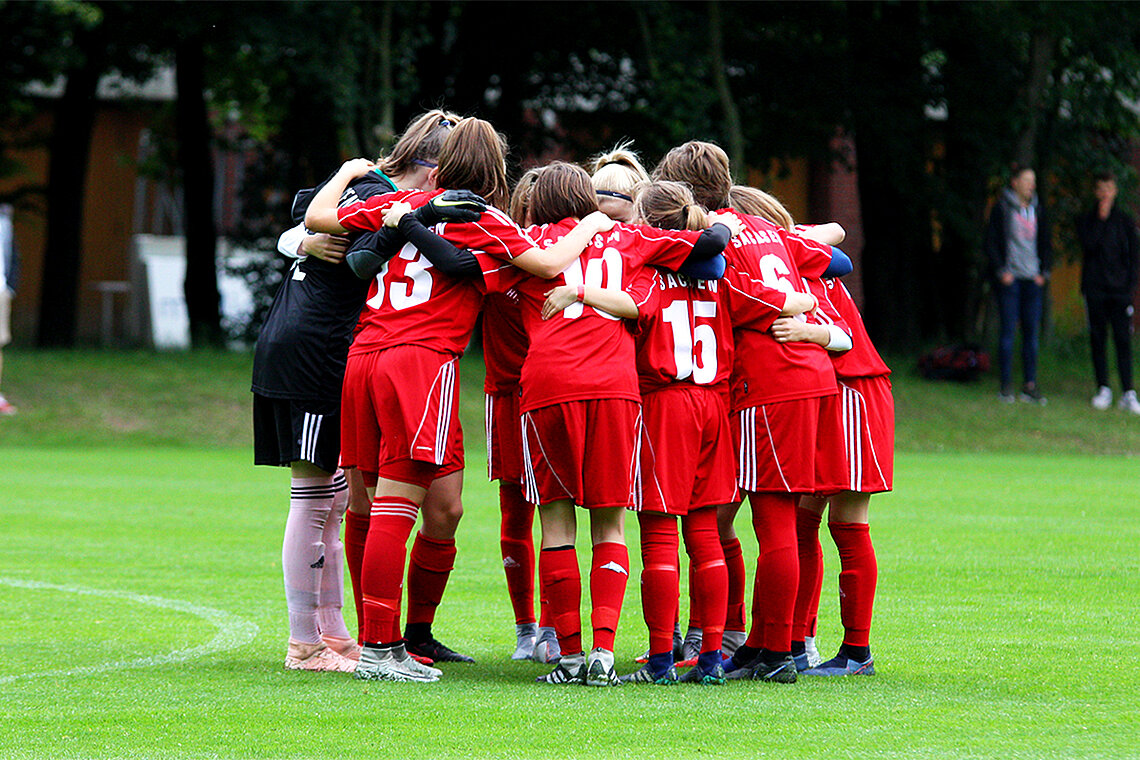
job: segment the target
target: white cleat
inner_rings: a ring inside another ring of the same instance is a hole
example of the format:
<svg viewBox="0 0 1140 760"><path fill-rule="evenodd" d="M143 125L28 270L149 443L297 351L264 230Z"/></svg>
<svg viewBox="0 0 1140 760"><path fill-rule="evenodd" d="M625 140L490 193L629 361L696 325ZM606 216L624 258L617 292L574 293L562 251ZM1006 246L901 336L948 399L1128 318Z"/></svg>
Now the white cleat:
<svg viewBox="0 0 1140 760"><path fill-rule="evenodd" d="M549 627L539 628L531 660L545 664L557 663L561 656L560 646L554 629Z"/></svg>
<svg viewBox="0 0 1140 760"><path fill-rule="evenodd" d="M614 668L614 653L599 646L590 652L587 663L585 683L588 686L618 686L622 683Z"/></svg>
<svg viewBox="0 0 1140 760"><path fill-rule="evenodd" d="M1112 403L1113 397L1112 390L1107 386L1100 386L1097 392L1091 400L1091 404L1093 408L1102 411L1108 410Z"/></svg>
<svg viewBox="0 0 1140 760"><path fill-rule="evenodd" d="M358 680L380 680L398 682L437 682L442 671L422 665L408 656L403 644L381 648L364 646L354 674Z"/></svg>
<svg viewBox="0 0 1140 760"><path fill-rule="evenodd" d="M813 668L819 666L823 661L816 644L816 637L812 636L807 636L804 641L805 645L805 650L808 660L809 667Z"/></svg>
<svg viewBox="0 0 1140 760"><path fill-rule="evenodd" d="M515 651L510 658L513 660L528 660L533 658L535 650L538 629L536 623L530 623L526 624L516 624L516 632L517 642Z"/></svg>

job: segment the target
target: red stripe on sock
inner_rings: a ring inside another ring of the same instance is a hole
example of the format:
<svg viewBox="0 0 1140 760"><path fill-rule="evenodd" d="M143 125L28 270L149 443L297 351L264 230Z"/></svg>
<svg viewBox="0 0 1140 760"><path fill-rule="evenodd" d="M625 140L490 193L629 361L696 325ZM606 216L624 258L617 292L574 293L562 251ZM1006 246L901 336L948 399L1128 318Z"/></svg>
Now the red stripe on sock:
<svg viewBox="0 0 1140 760"><path fill-rule="evenodd" d="M776 652L790 652L792 626L799 576L799 565L795 521L798 496L786 493L750 493L754 527L760 545L753 599L753 620L748 643L752 647L758 641L760 647Z"/></svg>
<svg viewBox="0 0 1140 760"><path fill-rule="evenodd" d="M829 523L829 528L839 553L841 568L839 579L841 619L845 630L844 643L854 646L868 646L877 578L877 561L869 533L869 525L862 523Z"/></svg>
<svg viewBox="0 0 1140 760"><path fill-rule="evenodd" d="M702 635L702 652L718 651L721 647L727 611L728 591L728 570L724 559L718 534L715 508L703 508L691 512L681 520L686 549L690 559L691 591L690 596L694 613L691 617L701 621Z"/></svg>
<svg viewBox="0 0 1140 760"><path fill-rule="evenodd" d="M672 651L674 626L677 615L679 590L678 541L676 518L664 514L651 512L639 512L643 569L641 575L641 594L644 619L649 633L649 651L653 655Z"/></svg>
<svg viewBox="0 0 1140 760"><path fill-rule="evenodd" d="M442 598L451 572L454 568L454 561L457 551L454 539L434 539L418 533L414 541L410 555L408 574L407 624L429 623L433 622L436 610Z"/></svg>
<svg viewBox="0 0 1140 760"><path fill-rule="evenodd" d="M521 488L517 484L500 484L501 532L500 545L508 591L517 624L535 623L534 607L535 553L533 538L533 521L535 509L523 496Z"/></svg>
<svg viewBox="0 0 1140 760"><path fill-rule="evenodd" d="M549 606L549 613L558 638L561 651L565 654L582 653L580 608L582 587L576 552L573 548L541 550L539 557L539 571L542 581L542 587Z"/></svg>
<svg viewBox="0 0 1140 760"><path fill-rule="evenodd" d="M795 611L792 641L803 641L806 635L813 635L814 629L811 622L814 615L813 610L817 609L823 574L823 554L818 534L821 520L821 515L811 510L796 508L796 531L799 562L799 582L795 605Z"/></svg>
<svg viewBox="0 0 1140 760"><path fill-rule="evenodd" d="M358 625L358 644L363 641L363 626L364 616L361 583L361 576L363 560L370 520L368 514L362 515L349 511L345 513L344 530L345 561L349 572Z"/></svg>
<svg viewBox="0 0 1140 760"><path fill-rule="evenodd" d="M415 524L415 515L418 507L412 500L386 496L374 499L362 565L361 579L364 603L364 640L371 642L384 643L393 641L393 632L399 630L398 620L408 539Z"/></svg>
<svg viewBox="0 0 1140 760"><path fill-rule="evenodd" d="M745 610L746 569L744 563L741 544L737 536L729 539L721 539L721 546L727 570L728 586L727 614L725 630L746 631Z"/></svg>
<svg viewBox="0 0 1140 760"><path fill-rule="evenodd" d="M628 549L624 544L615 542L603 542L593 546L590 580L592 612L591 617L593 632L593 648L599 647L612 651L624 596L629 576L629 562Z"/></svg>

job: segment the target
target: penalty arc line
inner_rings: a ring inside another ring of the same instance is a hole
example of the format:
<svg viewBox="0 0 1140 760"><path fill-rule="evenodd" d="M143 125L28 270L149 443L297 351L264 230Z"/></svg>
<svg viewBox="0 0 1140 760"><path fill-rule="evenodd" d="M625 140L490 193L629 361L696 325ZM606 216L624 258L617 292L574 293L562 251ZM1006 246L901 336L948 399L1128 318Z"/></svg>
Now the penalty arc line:
<svg viewBox="0 0 1140 760"><path fill-rule="evenodd" d="M251 642L260 631L257 625L225 611L181 601L123 591L93 589L0 577L0 585L31 590L47 590L126 601L193 615L212 623L218 630L212 639L204 644L159 655L89 666L40 672L0 676L0 684L32 678L89 675L116 670L146 668L187 661L214 653L237 648Z"/></svg>

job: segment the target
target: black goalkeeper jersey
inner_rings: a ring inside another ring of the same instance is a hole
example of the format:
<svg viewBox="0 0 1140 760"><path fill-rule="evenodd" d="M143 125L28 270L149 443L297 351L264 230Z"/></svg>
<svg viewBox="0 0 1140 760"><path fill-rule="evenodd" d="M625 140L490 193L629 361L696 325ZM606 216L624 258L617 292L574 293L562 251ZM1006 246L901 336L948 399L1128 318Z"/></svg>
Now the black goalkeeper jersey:
<svg viewBox="0 0 1140 760"><path fill-rule="evenodd" d="M332 264L314 257L304 257L296 262L279 288L255 347L251 391L269 398L330 401L339 403L348 351L371 281L358 278L346 263ZM377 170L353 181L341 196L341 205L398 190L390 179ZM302 220L311 199L319 187L298 192L292 211L295 219Z"/></svg>
<svg viewBox="0 0 1140 760"><path fill-rule="evenodd" d="M257 342L254 355L252 390L263 396L282 399L339 401L349 347L370 283L355 276L345 263L332 264L311 256L297 261L280 287Z"/></svg>

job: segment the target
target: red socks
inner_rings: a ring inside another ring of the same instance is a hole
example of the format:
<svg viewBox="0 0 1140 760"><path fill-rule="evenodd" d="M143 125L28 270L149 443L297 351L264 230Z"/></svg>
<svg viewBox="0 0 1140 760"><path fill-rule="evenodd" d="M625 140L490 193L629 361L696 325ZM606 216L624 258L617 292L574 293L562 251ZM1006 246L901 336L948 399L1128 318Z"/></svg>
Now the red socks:
<svg viewBox="0 0 1140 760"><path fill-rule="evenodd" d="M402 589L407 540L415 524L419 508L414 501L397 497L377 496L373 502L361 573L364 617L363 640L371 643L388 644L399 639L399 608Z"/></svg>
<svg viewBox="0 0 1140 760"><path fill-rule="evenodd" d="M532 530L535 508L524 499L520 485L512 483L500 483L501 529L500 545L508 591L517 624L535 623L534 606L535 555Z"/></svg>
<svg viewBox="0 0 1140 760"><path fill-rule="evenodd" d="M370 521L368 515L361 515L351 511L346 512L344 520L344 533L345 559L348 567L355 606L358 626L358 643L363 643L363 624L364 618L361 582L361 575L364 553Z"/></svg>
<svg viewBox="0 0 1140 760"><path fill-rule="evenodd" d="M411 550L408 574L407 624L429 624L433 622L436 609L442 598L450 573L454 567L454 560L457 553L455 539L441 539L429 538L421 532L417 534Z"/></svg>
<svg viewBox="0 0 1140 760"><path fill-rule="evenodd" d="M590 582L592 610L593 648L602 648L613 651L616 631L629 575L629 561L627 548L624 543L604 542L593 545ZM675 617L676 605L676 593L674 593L674 604L670 622ZM572 652L581 650L562 650Z"/></svg>
<svg viewBox="0 0 1140 760"><path fill-rule="evenodd" d="M823 571L823 556L818 534L821 520L821 515L811 510L796 508L796 528L799 562L799 583L795 606L795 614L792 635L792 641L803 641L806 636L814 635L814 611L818 609L818 601L822 585Z"/></svg>
<svg viewBox="0 0 1140 760"><path fill-rule="evenodd" d="M701 622L702 634L702 653L721 649L728 596L728 572L719 541L715 508L703 508L691 512L681 520L686 548L690 561L691 589L697 593L690 593L693 605L692 618Z"/></svg>
<svg viewBox="0 0 1140 760"><path fill-rule="evenodd" d="M641 536L641 550L643 565L641 577L641 593L644 619L649 632L649 652L654 655L673 651L673 631L678 609L679 583L678 550L679 543L675 518L662 513L638 512Z"/></svg>
<svg viewBox="0 0 1140 760"><path fill-rule="evenodd" d="M845 630L844 643L853 646L865 647L869 645L869 635L874 597L877 580L877 563L867 523L832 523L828 526L838 550L841 564L839 581L841 619Z"/></svg>
<svg viewBox="0 0 1140 760"><path fill-rule="evenodd" d="M796 533L796 515L798 495L785 493L751 493L749 498L753 516L753 524L760 544L753 598L753 620L747 643L749 647L763 648L773 652L790 652L792 627L799 577L799 562Z"/></svg>
<svg viewBox="0 0 1140 760"><path fill-rule="evenodd" d="M725 630L745 631L745 606L744 602L746 578L746 571L743 559L741 543L737 537L727 539L721 539L721 546L727 570L728 588L727 614Z"/></svg>
<svg viewBox="0 0 1140 760"><path fill-rule="evenodd" d="M568 655L583 652L581 637L581 579L575 550L573 546L546 548L539 553L539 570L543 592L548 603L550 616L557 635L562 653Z"/></svg>

